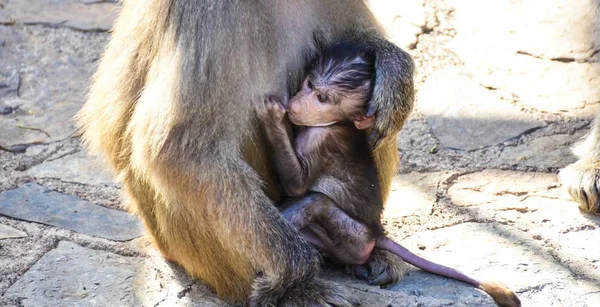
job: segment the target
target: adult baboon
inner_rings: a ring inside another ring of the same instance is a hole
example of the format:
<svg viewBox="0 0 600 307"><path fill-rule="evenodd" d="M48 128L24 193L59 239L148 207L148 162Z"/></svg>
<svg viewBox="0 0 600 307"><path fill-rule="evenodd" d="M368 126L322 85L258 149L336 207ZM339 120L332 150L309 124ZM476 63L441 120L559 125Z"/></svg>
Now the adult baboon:
<svg viewBox="0 0 600 307"><path fill-rule="evenodd" d="M279 202L280 189L267 162L266 143L254 111L266 93L291 94L299 88L304 65L320 49L340 39L357 40L375 52L376 83L367 115L377 117L370 141L377 146L376 161L383 195L387 196L398 161L395 137L413 107L413 63L406 53L384 40L381 30L363 1L310 0L302 1L261 0L249 1L151 0L126 0L92 86L89 100L78 115L84 139L91 151L100 153L108 159L123 182L129 210L138 214L163 255L212 287L223 298L252 305L347 305L351 300L343 289L318 279L319 255L284 218L273 205ZM376 250L366 263L372 282L385 283L401 278L403 261L387 252Z"/></svg>
<svg viewBox="0 0 600 307"><path fill-rule="evenodd" d="M597 214L600 214L600 112L596 117L592 125L592 129L582 142L574 148L575 154L579 157L578 161L560 171L560 177L561 181L575 201L579 202L581 211Z"/></svg>

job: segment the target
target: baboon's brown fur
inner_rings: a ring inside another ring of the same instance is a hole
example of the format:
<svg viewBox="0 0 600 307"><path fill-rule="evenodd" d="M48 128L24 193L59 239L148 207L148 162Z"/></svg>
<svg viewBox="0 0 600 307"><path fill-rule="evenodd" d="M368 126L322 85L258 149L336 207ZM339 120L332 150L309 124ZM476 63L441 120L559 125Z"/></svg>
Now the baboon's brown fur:
<svg viewBox="0 0 600 307"><path fill-rule="evenodd" d="M266 162L265 141L259 130L254 111L266 93L293 92L299 85L305 63L320 47L342 38L355 38L374 48L378 56L376 87L371 105L377 109L375 130L382 138L376 157L383 194L387 195L398 161L395 137L413 106L413 65L408 55L385 41L367 6L360 0L294 1L267 0L259 1L125 0L109 44L94 79L89 99L78 116L84 140L91 152L103 154L123 182L129 210L138 214L164 256L180 265L190 274L203 280L224 298L253 305L275 304L304 306L326 302L335 305L348 305L350 298L342 288L315 278L319 271L319 255L281 215L273 203L278 201L279 189Z"/></svg>

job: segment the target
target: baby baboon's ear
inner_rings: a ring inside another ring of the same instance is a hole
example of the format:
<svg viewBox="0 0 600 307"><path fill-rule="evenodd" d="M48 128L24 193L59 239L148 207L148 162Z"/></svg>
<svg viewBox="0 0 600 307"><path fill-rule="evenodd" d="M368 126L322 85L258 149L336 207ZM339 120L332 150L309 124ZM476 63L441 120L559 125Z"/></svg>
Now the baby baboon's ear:
<svg viewBox="0 0 600 307"><path fill-rule="evenodd" d="M360 130L362 130L370 128L374 126L376 120L374 115L371 117L361 116L361 118L355 121L354 122L356 128Z"/></svg>

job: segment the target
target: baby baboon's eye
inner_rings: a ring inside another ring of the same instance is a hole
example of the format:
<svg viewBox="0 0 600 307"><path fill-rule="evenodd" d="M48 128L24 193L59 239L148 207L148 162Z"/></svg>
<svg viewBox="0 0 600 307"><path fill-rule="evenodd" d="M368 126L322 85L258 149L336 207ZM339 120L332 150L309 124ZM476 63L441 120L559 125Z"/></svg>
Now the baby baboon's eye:
<svg viewBox="0 0 600 307"><path fill-rule="evenodd" d="M319 101L319 102L323 103L327 101L327 96L322 94L318 94L317 97Z"/></svg>
<svg viewBox="0 0 600 307"><path fill-rule="evenodd" d="M307 87L311 90L313 90L313 84L311 80L309 80L311 79L307 80Z"/></svg>

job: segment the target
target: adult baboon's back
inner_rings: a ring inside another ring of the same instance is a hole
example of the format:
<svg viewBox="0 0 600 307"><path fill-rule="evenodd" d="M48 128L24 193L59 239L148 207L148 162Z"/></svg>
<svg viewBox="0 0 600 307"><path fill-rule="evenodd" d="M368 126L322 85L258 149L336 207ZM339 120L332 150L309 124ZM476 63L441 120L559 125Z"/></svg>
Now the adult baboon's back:
<svg viewBox="0 0 600 307"><path fill-rule="evenodd" d="M254 108L267 93L287 93L296 89L305 63L319 48L339 39L355 39L373 48L377 56L377 82L372 103L377 117L374 137L383 140L377 152L377 159L384 195L388 193L391 176L398 165L395 137L411 109L413 100L412 63L408 55L381 39L381 33L363 1L258 1L126 0L112 37L94 80L89 100L79 114L79 122L84 132L84 140L92 152L99 152L108 159L124 183L129 209L141 217L148 231L165 257L183 266L188 273L201 279L216 290L219 295L234 301L245 302L250 295L252 304L290 304L303 306L315 303L341 305L348 302L344 291L315 278L319 268L319 257L291 225L284 220L273 205L279 199L278 187L268 167L264 141L255 119ZM371 260L387 264L392 279L400 260L380 252Z"/></svg>

